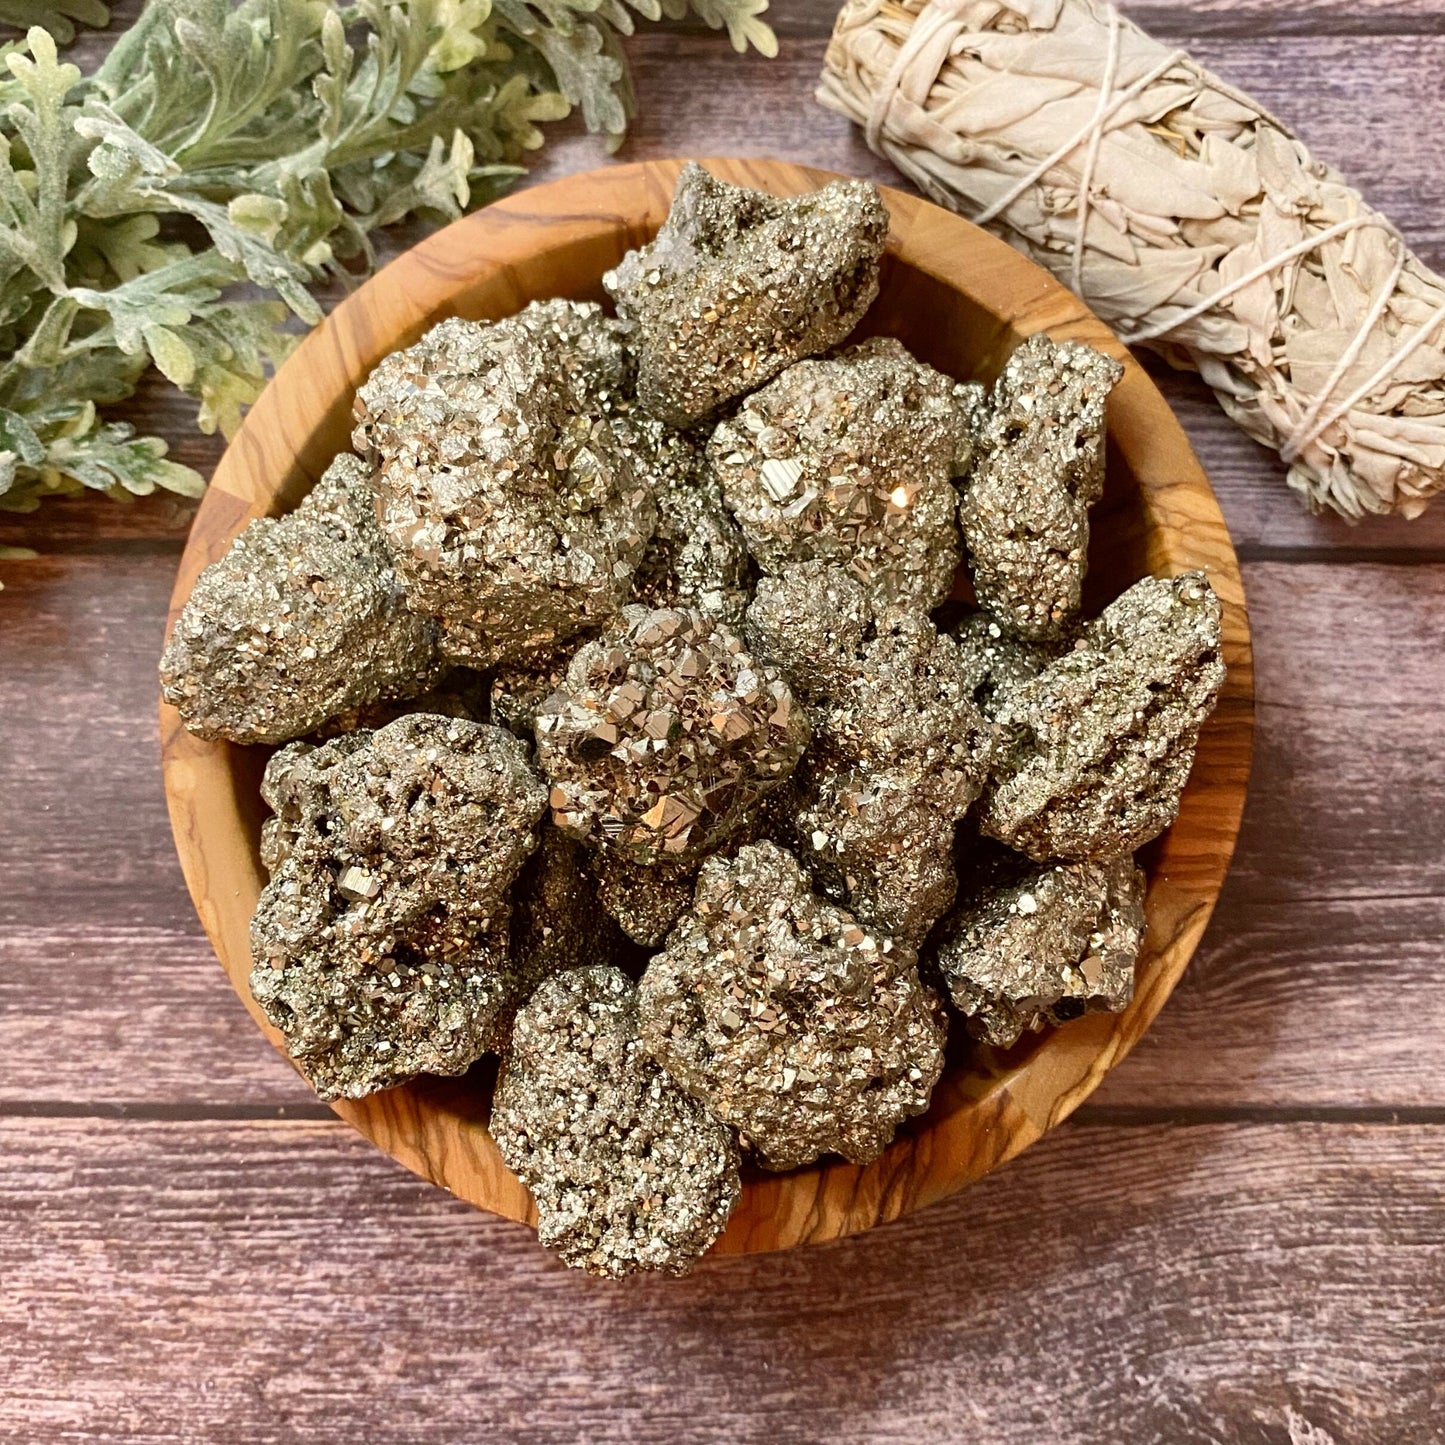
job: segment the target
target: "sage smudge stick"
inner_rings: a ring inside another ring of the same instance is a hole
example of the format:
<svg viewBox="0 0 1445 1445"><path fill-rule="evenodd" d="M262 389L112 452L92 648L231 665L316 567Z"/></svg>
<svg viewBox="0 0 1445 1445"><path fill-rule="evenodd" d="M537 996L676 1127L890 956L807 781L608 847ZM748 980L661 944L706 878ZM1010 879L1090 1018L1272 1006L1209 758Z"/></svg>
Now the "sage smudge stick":
<svg viewBox="0 0 1445 1445"><path fill-rule="evenodd" d="M1129 343L1149 345L1176 365L1199 370L1233 420L1287 462L1289 482L1315 511L1329 507L1351 519L1390 512L1417 517L1445 480L1445 281L1419 261L1394 225L1262 106L1095 0L847 0L828 49L818 100L864 127L869 144L935 200L997 232L1072 287Z"/></svg>

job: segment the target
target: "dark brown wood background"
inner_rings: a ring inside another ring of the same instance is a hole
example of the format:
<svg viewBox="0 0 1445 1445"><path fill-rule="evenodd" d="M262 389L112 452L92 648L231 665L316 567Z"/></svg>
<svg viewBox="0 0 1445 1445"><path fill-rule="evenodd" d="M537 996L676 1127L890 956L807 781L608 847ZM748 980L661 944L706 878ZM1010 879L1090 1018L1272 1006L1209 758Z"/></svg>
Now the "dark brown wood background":
<svg viewBox="0 0 1445 1445"><path fill-rule="evenodd" d="M42 548L41 561L0 564L0 1386L0 1440L480 1442L1163 1442L1167 1445L1422 1445L1445 1438L1445 501L1423 520L1349 526L1304 515L1274 459L1236 433L1193 379L1161 376L1215 482L1245 566L1258 660L1259 730L1254 781L1238 860L1202 952L1150 1036L1072 1123L963 1196L866 1237L780 1255L707 1264L691 1281L590 1282L551 1263L524 1228L481 1216L414 1179L332 1119L261 1039L226 983L193 916L173 855L156 760L154 668L170 584L192 508L178 501L60 503L0 526L0 540ZM1253 92L1362 183L1436 265L1445 263L1445 0L1146 0L1129 12ZM846 125L811 102L833 0L774 0L781 57L736 59L720 37L691 28L654 30L630 44L643 115L621 157L761 153L892 180ZM157 387L128 411L204 470L220 446L191 432L188 408ZM598 143L564 126L533 174L546 178L605 162ZM71 54L89 60L109 42L90 35Z"/></svg>

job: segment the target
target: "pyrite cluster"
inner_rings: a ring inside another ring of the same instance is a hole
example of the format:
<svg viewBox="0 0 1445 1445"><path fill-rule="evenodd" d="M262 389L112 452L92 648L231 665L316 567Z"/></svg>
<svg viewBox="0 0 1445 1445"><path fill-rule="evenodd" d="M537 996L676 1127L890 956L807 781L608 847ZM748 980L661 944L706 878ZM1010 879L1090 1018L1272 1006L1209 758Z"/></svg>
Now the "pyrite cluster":
<svg viewBox="0 0 1445 1445"><path fill-rule="evenodd" d="M444 320L414 346L384 359L357 394L355 445L372 464L377 516L412 605L437 617L446 656L478 666L524 657L576 635L611 615L626 597L657 517L644 446L612 417L631 368L616 327L595 305L555 301L535 304L499 323Z"/></svg>
<svg viewBox="0 0 1445 1445"><path fill-rule="evenodd" d="M653 242L629 254L603 281L636 344L638 399L646 410L671 426L688 427L765 383L796 361L819 354L847 338L877 295L879 262L888 230L888 216L875 187L863 182L834 182L815 193L787 200L723 183L693 162L680 175L670 214Z"/></svg>
<svg viewBox="0 0 1445 1445"><path fill-rule="evenodd" d="M818 889L902 942L917 946L954 900L957 886L952 859L955 830L984 787L995 737L975 705L964 652L920 610L878 605L849 571L806 562L760 582L746 622L756 652L795 676L813 721L814 743L791 782L770 807L776 834L806 860Z"/></svg>
<svg viewBox="0 0 1445 1445"><path fill-rule="evenodd" d="M504 1157L537 1199L541 1243L555 1248L566 1263L601 1275L620 1275L643 1269L681 1275L713 1243L740 1196L739 1149L733 1132L667 1074L640 1039L638 986L617 968L588 965L545 980L518 1014L506 1063L494 1096L491 1129Z"/></svg>
<svg viewBox="0 0 1445 1445"><path fill-rule="evenodd" d="M436 620L412 609L375 517L368 469L356 456L339 455L293 513L252 522L219 561L202 571L160 660L163 694L197 735L246 743L278 744L308 734L339 714L382 700L419 694L441 671Z"/></svg>
<svg viewBox="0 0 1445 1445"><path fill-rule="evenodd" d="M791 775L809 739L808 722L779 672L751 658L741 637L715 615L700 611L628 606L610 632L576 651L558 691L537 710L535 730L539 763L551 782L552 819L564 832L637 864L697 862L743 829L765 794Z"/></svg>
<svg viewBox="0 0 1445 1445"><path fill-rule="evenodd" d="M642 975L638 1022L645 1045L679 1083L734 1129L765 1167L788 1170L834 1152L858 1164L882 1153L900 1121L923 1111L942 1069L945 1026L937 996L920 980L914 950L858 923L851 913L817 897L795 857L771 842L744 846L730 859L714 856L702 867L694 903Z"/></svg>
<svg viewBox="0 0 1445 1445"><path fill-rule="evenodd" d="M1104 862L1034 864L1000 850L994 857L985 852L976 861L968 901L951 915L937 942L936 966L942 982L973 1036L1000 1048L1012 1047L1024 1033L1047 1023L1063 1023L1092 1010L1121 1010L1132 996L1134 967L1144 928L1144 876L1128 855Z"/></svg>
<svg viewBox="0 0 1445 1445"><path fill-rule="evenodd" d="M273 812L263 831L262 856L271 874L251 923L252 993L321 1097L359 1097L424 1073L458 1074L500 1043L502 1018L521 1001L518 971L527 965L508 950L509 889L538 840L534 828L545 807L545 793L517 739L490 725L413 713L373 733L354 731L315 747L295 742L270 758L261 789Z"/></svg>
<svg viewBox="0 0 1445 1445"><path fill-rule="evenodd" d="M490 1125L504 1158L535 1194L543 1242L593 1273L684 1272L717 1239L740 1195L740 1162L782 1171L834 1155L866 1165L930 1104L953 1015L977 1046L1009 1049L1039 1028L1128 1003L1143 926L1143 879L1132 853L1172 821L1222 675L1220 605L1202 574L1138 583L1091 621L1080 614L1090 506L1102 490L1105 402L1119 365L1083 347L1033 338L991 389L952 380L883 337L838 349L875 296L887 214L873 188L851 183L788 201L733 188L688 166L661 234L607 277L619 319L595 305L544 301L498 323L448 320L382 362L357 393L355 444L289 517L254 522L197 583L161 663L166 697L200 736L283 746L265 768L263 858L271 876L252 921L252 992L322 1097L355 1097L501 1054ZM961 563L970 567L981 610L944 609Z"/></svg>
<svg viewBox="0 0 1445 1445"><path fill-rule="evenodd" d="M968 418L973 392L912 358L896 340L878 337L823 359L802 361L744 400L736 415L719 423L709 446L710 461L753 555L764 572L776 574L795 562L822 561L838 564L883 597L928 609L947 599L961 560L953 477L965 468L972 449Z"/></svg>

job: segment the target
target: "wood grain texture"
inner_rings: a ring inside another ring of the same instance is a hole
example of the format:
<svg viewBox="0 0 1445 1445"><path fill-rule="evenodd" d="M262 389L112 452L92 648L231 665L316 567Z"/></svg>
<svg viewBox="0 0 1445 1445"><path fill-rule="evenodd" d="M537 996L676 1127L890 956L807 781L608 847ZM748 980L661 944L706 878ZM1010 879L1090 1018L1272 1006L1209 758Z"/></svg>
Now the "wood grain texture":
<svg viewBox="0 0 1445 1445"><path fill-rule="evenodd" d="M717 1250L751 1252L829 1239L897 1217L953 1192L1026 1148L1077 1106L1142 1035L1186 966L1216 900L1237 834L1249 764L1252 673L1242 585L1230 540L1205 477L1162 398L1124 348L1073 296L1002 243L928 203L890 192L891 232L880 294L861 331L895 334L916 354L954 376L992 379L1015 346L1035 332L1087 341L1124 359L1126 373L1109 400L1109 484L1095 513L1089 584L1097 600L1111 598L1139 576L1205 569L1224 605L1223 654L1230 670L1215 713L1204 729L1178 819L1152 851L1145 937L1132 1002L1121 1015L1095 1015L1037 1037L1006 1055L983 1049L944 1075L928 1110L868 1166L824 1162L785 1174L751 1176ZM445 315L497 318L536 298L597 296L601 275L665 219L680 162L601 170L526 192L442 230L392 263L312 332L256 405L218 466L181 560L171 609L179 613L201 568L220 557L250 519L291 509L349 437L355 389L378 361ZM161 722L164 777L177 848L198 913L234 986L274 1044L281 1041L250 997L248 923L264 880L259 858L261 752L195 738L163 704ZM531 1199L503 1164L486 1128L487 1099L474 1085L424 1081L359 1100L336 1102L336 1111L408 1167L471 1202L511 1218L532 1218ZM774 162L712 161L722 178L786 195L814 189L829 176Z"/></svg>
<svg viewBox="0 0 1445 1445"><path fill-rule="evenodd" d="M1159 1019L1139 1102L1189 1103L1197 1086L1208 1103L1420 1103L1440 1095L1445 1044L1445 996L1438 988L1444 930L1430 900L1445 897L1445 776L1420 761L1445 755L1445 715L1436 701L1445 685L1445 566L1347 566L1277 562L1245 566L1258 654L1256 760L1240 846L1218 913L1179 994ZM153 669L175 565L174 554L55 557L0 594L0 672L6 684L0 753L0 794L21 824L0 845L15 852L0 903L0 1098L183 1104L298 1103L309 1095L285 1064L265 1049L216 968L175 865L153 743ZM1112 1079L1110 1099L1130 1098L1139 1065L1133 1058Z"/></svg>
<svg viewBox="0 0 1445 1445"><path fill-rule="evenodd" d="M541 1258L527 1230L476 1214L400 1170L340 1125L247 1122L244 1116L318 1107L255 1029L215 965L175 869L153 748L154 657L190 504L58 502L31 521L0 517L0 537L64 554L0 568L0 1113L39 1108L49 1117L0 1119L0 1437L32 1445L63 1441L328 1442L773 1441L911 1445L1436 1445L1445 1435L1438 1378L1445 1283L1444 1101L1445 657L1426 625L1441 613L1445 515L1352 528L1301 513L1273 458L1241 437L1194 378L1155 376L1203 458L1242 556L1260 664L1259 747L1240 855L1201 949L1149 1035L1071 1122L959 1197L850 1242L706 1265L700 1278L596 1288ZM1318 152L1386 191L1391 214L1440 264L1443 0L1125 0L1128 13L1195 50L1301 128ZM619 159L758 150L888 178L848 129L808 99L833 0L773 0L781 60L735 59L717 36L647 32L629 44L646 118ZM191 432L192 408L156 384L125 414L168 435L188 462L208 470L221 446ZM604 163L602 148L567 125L540 161L539 180ZM1215 1117L1314 1119L1318 1123L1190 1123ZM69 54L84 61L111 42L89 35ZM1400 1111L1410 1127L1361 1126Z"/></svg>
<svg viewBox="0 0 1445 1445"><path fill-rule="evenodd" d="M1230 882L1199 952L1164 1010L1126 1063L1109 1076L1091 1102L1102 1109L1217 1110L1445 1110L1445 1003L1440 986L1445 900L1439 897L1362 899L1285 904L1245 902Z"/></svg>
<svg viewBox="0 0 1445 1445"><path fill-rule="evenodd" d="M1159 35L1190 45L1203 60L1298 128L1317 154L1342 167L1400 225L1425 260L1445 267L1445 175L1420 119L1435 112L1445 78L1445 8L1438 0L1309 0L1155 0L1125 9ZM628 43L642 112L617 160L636 161L689 153L771 155L898 184L896 174L867 150L856 131L810 98L836 7L833 0L788 0L769 15L784 40L778 59L734 55L718 35L645 28ZM1437 507L1413 524L1392 518L1353 528L1337 518L1311 518L1284 484L1283 468L1272 454L1250 442L1219 411L1207 389L1193 377L1171 376L1160 382L1201 454L1207 454L1211 478L1241 555L1298 546L1345 551L1404 549L1445 555L1445 508ZM0 543L70 549L145 535L182 539L194 507L169 498L116 508L102 499L55 503L34 519L0 516ZM194 405L156 379L126 409L126 418L171 440L178 458L208 473L221 453L221 441L194 433ZM536 159L532 181L544 181L607 163L603 144L570 121L548 128L551 143ZM81 63L100 55L110 42L105 35L88 34L69 53ZM422 229L403 227L380 238L384 259L419 237ZM0 563L0 576L15 576L27 563ZM135 12L136 0L116 10L118 26Z"/></svg>
<svg viewBox="0 0 1445 1445"><path fill-rule="evenodd" d="M0 1437L34 1444L94 1438L221 1445L356 1440L381 1445L757 1442L761 1445L1040 1445L1434 1445L1441 1438L1445 1273L1445 1163L1430 1131L1415 1127L1214 1125L1191 1128L1066 1126L1011 1167L955 1199L870 1235L821 1248L705 1264L692 1281L638 1278L600 1287L545 1258L524 1229L465 1210L331 1125L310 1122L178 1124L34 1120L0 1122L0 1214L7 1220L6 1285L0 1297Z"/></svg>

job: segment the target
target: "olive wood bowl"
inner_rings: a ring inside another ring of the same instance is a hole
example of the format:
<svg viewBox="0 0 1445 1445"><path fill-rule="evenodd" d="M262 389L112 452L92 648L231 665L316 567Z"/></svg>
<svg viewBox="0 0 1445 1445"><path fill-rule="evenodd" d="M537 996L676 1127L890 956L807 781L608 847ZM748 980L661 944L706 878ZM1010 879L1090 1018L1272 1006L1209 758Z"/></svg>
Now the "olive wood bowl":
<svg viewBox="0 0 1445 1445"><path fill-rule="evenodd" d="M892 225L879 296L858 334L893 334L924 360L957 377L991 381L1018 342L1036 332L1086 342L1124 361L1126 372L1109 403L1107 491L1094 513L1087 604L1095 611L1137 578L1203 568L1223 601L1227 679L1217 710L1205 728L1177 821L1145 854L1148 928L1132 1003L1120 1015L1096 1014L1031 1036L1008 1052L956 1045L928 1113L902 1127L881 1158L862 1168L833 1158L783 1175L749 1170L740 1203L716 1249L720 1253L763 1251L839 1237L903 1215L945 1197L1026 1148L1079 1105L1138 1040L1178 981L1206 925L1231 858L1245 798L1252 728L1251 649L1238 561L1210 486L1175 416L1149 378L1105 325L1048 274L984 231L925 201L885 189ZM305 339L261 396L220 462L195 521L176 578L170 626L203 568L221 556L248 521L292 509L349 438L354 390L379 360L445 317L501 318L542 297L604 300L600 277L630 249L649 240L666 215L681 160L611 167L522 191L450 225L410 250L357 290ZM274 1045L282 1042L249 995L248 922L265 879L257 848L264 813L257 786L269 751L196 739L163 704L160 719L165 788L179 856L198 914L238 995ZM487 1130L491 1067L484 1063L463 1080L426 1080L333 1107L342 1118L411 1170L475 1205L514 1220L535 1222L534 1202L504 1165ZM722 159L705 163L725 180L785 195L812 190L835 176L774 161Z"/></svg>

